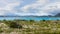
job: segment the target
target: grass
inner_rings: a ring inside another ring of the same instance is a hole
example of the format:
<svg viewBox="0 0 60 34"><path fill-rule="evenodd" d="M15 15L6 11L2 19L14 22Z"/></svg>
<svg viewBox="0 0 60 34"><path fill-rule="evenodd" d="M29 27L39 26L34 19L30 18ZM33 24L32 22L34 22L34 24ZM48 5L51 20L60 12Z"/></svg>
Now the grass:
<svg viewBox="0 0 60 34"><path fill-rule="evenodd" d="M9 34L13 32L17 34L60 34L60 20L46 20L48 21L44 20L39 21L29 20L11 20L13 21L9 20L1 20L0 23L4 23L3 25L5 24L8 25L6 26L10 28L4 29L4 28L0 26L0 33L9 33ZM6 27L5 25L4 27ZM2 24L0 24L0 25L1 25ZM4 30L1 30L2 29Z"/></svg>

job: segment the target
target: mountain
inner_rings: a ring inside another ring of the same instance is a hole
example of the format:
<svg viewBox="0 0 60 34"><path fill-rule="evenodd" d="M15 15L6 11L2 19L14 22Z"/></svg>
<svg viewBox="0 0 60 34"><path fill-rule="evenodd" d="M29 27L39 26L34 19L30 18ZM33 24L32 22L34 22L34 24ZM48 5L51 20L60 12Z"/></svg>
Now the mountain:
<svg viewBox="0 0 60 34"><path fill-rule="evenodd" d="M59 13L54 16L56 17L60 17L60 13Z"/></svg>
<svg viewBox="0 0 60 34"><path fill-rule="evenodd" d="M29 15L24 16L14 15L8 15L0 16L1 17L60 17L60 13L57 13L57 14L53 16L51 15L45 15L41 16Z"/></svg>

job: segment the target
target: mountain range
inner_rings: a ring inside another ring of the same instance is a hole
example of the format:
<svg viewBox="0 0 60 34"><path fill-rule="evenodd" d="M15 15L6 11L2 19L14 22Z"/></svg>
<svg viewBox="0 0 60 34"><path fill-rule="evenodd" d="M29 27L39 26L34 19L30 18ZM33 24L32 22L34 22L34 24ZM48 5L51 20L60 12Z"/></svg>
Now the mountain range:
<svg viewBox="0 0 60 34"><path fill-rule="evenodd" d="M53 16L51 15L45 16L47 15L42 16L38 16L32 15L28 15L28 17L60 17L60 13L57 14ZM3 15L5 16L0 16L1 17L20 17L22 16L14 15ZM23 15L22 17L24 17ZM25 17L26 17L26 16L25 15Z"/></svg>

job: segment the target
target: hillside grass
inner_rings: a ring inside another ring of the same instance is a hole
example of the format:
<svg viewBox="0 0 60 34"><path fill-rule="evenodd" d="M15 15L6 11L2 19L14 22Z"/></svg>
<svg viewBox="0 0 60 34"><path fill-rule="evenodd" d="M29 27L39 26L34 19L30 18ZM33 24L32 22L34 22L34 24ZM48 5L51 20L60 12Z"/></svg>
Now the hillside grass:
<svg viewBox="0 0 60 34"><path fill-rule="evenodd" d="M42 20L38 21L30 20L0 20L0 34L3 34L1 33L6 34L60 34L60 20ZM2 25L1 26L1 24L2 24Z"/></svg>

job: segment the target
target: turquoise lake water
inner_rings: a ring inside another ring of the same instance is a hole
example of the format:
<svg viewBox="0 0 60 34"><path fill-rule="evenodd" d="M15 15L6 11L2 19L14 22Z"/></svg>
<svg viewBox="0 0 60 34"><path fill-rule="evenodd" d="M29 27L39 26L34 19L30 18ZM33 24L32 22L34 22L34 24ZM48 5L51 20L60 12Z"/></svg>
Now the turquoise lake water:
<svg viewBox="0 0 60 34"><path fill-rule="evenodd" d="M60 17L0 17L0 20L6 19L7 20L12 20L16 19L27 20L44 20L42 19L47 20L58 20L56 19L60 20Z"/></svg>

